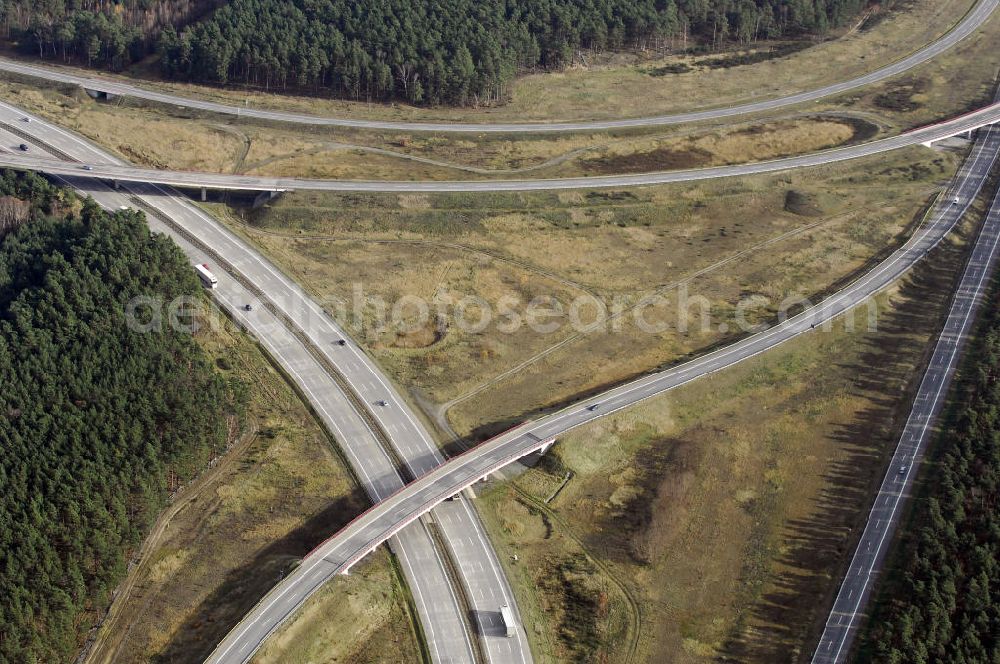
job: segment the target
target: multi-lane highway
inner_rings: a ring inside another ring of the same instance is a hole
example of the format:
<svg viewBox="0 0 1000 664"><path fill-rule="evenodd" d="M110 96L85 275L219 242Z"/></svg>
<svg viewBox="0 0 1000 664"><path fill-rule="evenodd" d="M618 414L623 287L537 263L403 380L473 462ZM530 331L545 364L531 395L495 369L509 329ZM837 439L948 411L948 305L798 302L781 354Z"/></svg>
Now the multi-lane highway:
<svg viewBox="0 0 1000 664"><path fill-rule="evenodd" d="M120 182L143 182L198 189L263 191L302 190L383 192L483 192L625 187L684 182L768 173L817 166L877 155L890 151L936 141L1000 121L1000 102L985 107L952 119L895 136L851 146L761 162L704 168L638 174L527 180L435 181L392 181L324 180L203 173L142 168L112 163L76 164L32 154L14 153L0 154L0 166L64 176L87 177Z"/></svg>
<svg viewBox="0 0 1000 664"><path fill-rule="evenodd" d="M304 576L348 571L351 566L400 529L404 528L443 500L510 463L542 447L569 430L760 354L843 314L899 278L933 249L958 222L982 187L1000 149L1000 130L992 128L982 131L974 149L941 202L914 236L870 272L819 304L771 328L685 364L650 375L575 404L536 421L528 422L440 465L376 505L310 554L300 569ZM273 590L266 600L252 610L245 620L259 626L285 619L285 597L295 592L298 579L290 579ZM238 642L246 636L236 631L226 638Z"/></svg>
<svg viewBox="0 0 1000 664"><path fill-rule="evenodd" d="M853 640L862 624L874 585L884 564L890 542L899 524L903 505L909 496L936 419L943 407L950 383L984 298L1000 252L1000 192L998 192L987 215L955 294L946 320L914 400L912 408L869 515L867 522L828 617L825 628L812 658L813 664L837 664L848 660Z"/></svg>
<svg viewBox="0 0 1000 664"><path fill-rule="evenodd" d="M643 378L486 442L474 450L440 465L436 450L421 443L421 426L370 361L351 344L355 362L345 370L358 376L354 389L371 404L384 400L392 404L389 410L373 409L388 431L407 434L395 451L413 476L420 478L402 489L395 471L374 474L379 503L319 549L258 605L218 648L211 661L244 661L306 598L334 574L346 570L377 545L394 537L392 546L405 549L410 531L423 524L421 516L466 486L534 450L565 431L765 351L849 309L900 276L931 249L950 230L981 185L996 153L996 130L983 133L947 200L957 195L961 205L945 204L911 240L873 271L814 308L778 326L679 367ZM282 297L303 305L300 311L287 307L311 337L319 342L328 361L340 361L329 345L344 334L308 298L270 266L254 271L253 266L267 265L251 249L195 208L148 185L132 185L147 200L163 206L163 199L185 208L165 211L172 219L195 215L189 230L272 297ZM467 507L469 522L451 532L456 536L475 532L481 548L478 569L496 573L492 594L472 592L473 601L490 602L501 596L506 603L514 601L474 516ZM92 147L81 158L92 160L94 171L81 171L78 166L64 167L63 173L81 187L85 176L109 167L127 173L131 170L96 152ZM940 137L994 118L996 104L987 113L979 112L922 132L919 138ZM449 654L476 651L455 621L455 610L440 631L459 644L464 637L467 646L445 649ZM80 139L37 121L18 125L17 111L8 108L7 124L14 128L70 136L75 142L87 145ZM427 578L439 579L446 572L444 562L424 556L429 569L407 576L418 589ZM489 636L499 631L495 622L477 627ZM462 557L464 545L450 547L452 556ZM358 439L376 438L367 425L368 434L357 431ZM442 598L444 606L461 604L457 598ZM378 440L368 442L369 454L374 458ZM477 588L476 581L466 578L464 588ZM33 155L27 161L56 162ZM436 588L438 596L449 585L442 583ZM440 519L444 531L451 519ZM490 615L477 609L475 615ZM516 643L524 642L520 632ZM425 586L429 595L435 589Z"/></svg>
<svg viewBox="0 0 1000 664"><path fill-rule="evenodd" d="M91 90L187 108L272 121L393 131L505 133L595 131L671 125L694 121L713 120L775 110L843 93L896 76L930 60L974 33L996 8L999 0L980 0L970 12L963 17L955 27L938 40L895 62L862 76L797 94L724 108L650 117L601 121L537 123L474 123L400 122L313 116L304 114L230 105L161 92L118 80L80 74L68 69L26 63L0 57L0 70L61 83L81 86Z"/></svg>
<svg viewBox="0 0 1000 664"><path fill-rule="evenodd" d="M67 178L68 184L113 210L123 206L143 207L154 229L170 234L195 262L208 262L221 280L214 297L238 320L244 323L295 381L340 444L367 493L375 503L401 488L405 480L444 460L433 441L391 383L354 343L337 344L349 338L303 291L247 245L194 205L154 185L138 184L118 192L93 179ZM469 663L484 660L498 664L530 662L532 657L522 630L517 628L517 639L504 638L498 618L501 604L517 608L515 599L473 508L464 501L455 501L401 532L390 542L411 588L434 662ZM10 151L31 135L39 137L39 144L61 156L101 163L121 163L75 135L36 119L20 125L21 111L0 103L0 121L17 134L0 129ZM216 661L243 661L257 649L250 638ZM330 576L317 576L296 598L296 607ZM251 313L244 310L246 304L256 305ZM379 440L382 431L390 440ZM363 408L372 414L363 418ZM405 469L396 468L400 459ZM434 528L441 536L431 536Z"/></svg>
<svg viewBox="0 0 1000 664"><path fill-rule="evenodd" d="M868 274L815 307L776 326L686 364L642 378L505 433L456 458L445 461L422 423L380 369L354 343L338 344L346 335L305 293L245 243L199 209L161 186L247 190L394 191L398 192L511 191L635 186L758 174L834 163L930 142L1000 121L1000 103L960 117L901 135L848 147L757 163L646 174L561 179L415 182L345 181L255 177L139 169L123 163L73 135L41 121L23 122L21 112L4 105L0 114L7 127L0 134L13 148L24 135L35 135L55 153L0 151L0 166L39 171L58 177L110 208L136 204L148 211L153 228L171 234L194 260L212 262L221 281L216 296L221 305L251 330L298 384L337 439L375 506L313 552L259 603L219 645L210 662L245 662L308 597L337 573L345 572L379 544L388 542L401 561L435 662L527 662L532 658L522 629L508 640L499 621L500 604L517 605L473 508L463 499L441 502L509 463L543 447L567 431L767 350L847 311L903 274L950 231L981 187L1000 147L1000 131L985 130L941 206L908 242ZM479 125L375 122L315 117L255 109L245 109L167 95L120 83L94 80L61 71L0 59L0 69L84 86L88 88L223 113L239 113L272 120L399 130L500 132L571 131L663 125L770 110L839 93L896 75L929 59L971 34L995 9L999 0L981 0L953 31L923 50L866 76L797 95L730 108L656 117L602 122ZM851 564L871 564L862 580L844 582L848 599L837 598L838 606L858 600L845 621L832 615L820 649L845 650L880 558L878 551ZM882 539L891 534L897 506L909 481L909 466L896 493L886 520L872 512ZM954 358L945 358L938 380L948 380ZM911 440L899 448L914 456L923 442ZM109 188L106 181L126 184L124 191ZM924 410L923 427L937 410Z"/></svg>

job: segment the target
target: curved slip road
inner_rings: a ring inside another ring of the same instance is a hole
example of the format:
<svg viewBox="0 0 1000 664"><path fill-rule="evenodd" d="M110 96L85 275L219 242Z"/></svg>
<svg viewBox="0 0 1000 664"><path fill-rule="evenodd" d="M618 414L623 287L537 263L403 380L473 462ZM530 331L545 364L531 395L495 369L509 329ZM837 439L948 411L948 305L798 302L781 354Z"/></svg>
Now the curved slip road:
<svg viewBox="0 0 1000 664"><path fill-rule="evenodd" d="M953 29L936 41L900 60L863 76L798 94L725 108L622 120L539 123L472 123L400 122L313 116L306 114L242 107L153 91L133 84L71 73L54 67L24 63L0 57L0 70L66 84L79 85L91 90L210 112L284 122L381 130L425 132L531 133L586 131L660 126L707 120L713 120L778 109L842 93L896 76L939 55L970 35L989 18L1000 0L980 0Z"/></svg>
<svg viewBox="0 0 1000 664"><path fill-rule="evenodd" d="M367 356L353 344L340 347L334 342L347 336L305 292L266 261L256 251L186 199L153 185L140 184L116 191L93 179L66 177L66 183L110 209L141 204L153 229L170 235L195 262L209 262L221 282L213 294L217 302L252 332L295 382L336 439L373 503L403 487L405 480L443 461L438 448L394 387ZM401 531L390 543L409 584L433 661L442 664L475 664L479 650L490 664L527 664L532 658L523 629L512 640L502 636L498 609L503 603L516 608L515 598L474 509L465 501L454 501L435 510L429 518ZM30 132L66 157L113 163L122 163L77 136L37 119L21 124L22 111L0 102L0 121L20 134ZM282 318L299 328L350 383L352 391L368 404L385 399L388 407L371 407L379 424L389 435L397 456L410 472L403 477L368 423L314 354ZM451 560L470 599L470 617L455 593L447 560ZM299 587L293 610L334 574L312 576L310 584ZM243 662L257 649L241 645L213 662ZM0 148L14 151L25 138L0 129ZM238 276L266 292L267 303L248 291ZM237 273L229 274L204 247L224 257ZM172 227L157 218L157 212L172 220ZM178 227L198 239L196 243L177 231ZM250 314L242 309L247 302L255 304ZM476 634L467 633L470 622ZM431 536L435 528L443 537Z"/></svg>
<svg viewBox="0 0 1000 664"><path fill-rule="evenodd" d="M0 155L0 167L38 171L53 175L95 178L124 182L141 182L199 189L261 191L307 190L353 192L470 192L523 191L640 186L762 174L835 163L936 141L1000 121L1000 102L987 106L955 118L895 136L852 146L761 162L706 168L624 175L527 180L441 181L387 181L327 180L218 174L152 169L109 163L94 163L86 167L32 154L7 153Z"/></svg>
<svg viewBox="0 0 1000 664"><path fill-rule="evenodd" d="M311 553L299 569L307 579L319 573L343 573L387 539L444 500L500 468L544 446L567 431L762 353L841 315L895 281L932 250L958 222L980 190L1000 150L1000 129L985 130L943 200L912 238L871 271L821 303L780 324L690 362L645 377L592 397L536 421L530 421L434 468L365 513ZM273 614L296 591L297 579L291 579L280 585L245 617L244 625L262 626L279 618ZM258 627L253 634L239 627L228 635L224 644L232 648L267 631ZM961 204L951 203L956 195Z"/></svg>

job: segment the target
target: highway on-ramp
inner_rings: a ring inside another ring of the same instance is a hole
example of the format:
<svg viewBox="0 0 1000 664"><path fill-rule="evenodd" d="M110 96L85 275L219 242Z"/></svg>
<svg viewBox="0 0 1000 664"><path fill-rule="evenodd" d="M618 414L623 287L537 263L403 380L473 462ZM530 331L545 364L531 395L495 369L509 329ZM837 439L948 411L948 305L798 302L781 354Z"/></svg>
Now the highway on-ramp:
<svg viewBox="0 0 1000 664"><path fill-rule="evenodd" d="M987 291L1000 251L1000 191L989 210L956 291L949 312L918 390L910 413L877 495L812 659L813 664L838 664L847 660L887 554L890 542L899 524L903 506L908 499L928 441L934 435L934 424L944 404L952 378Z"/></svg>
<svg viewBox="0 0 1000 664"><path fill-rule="evenodd" d="M37 171L59 176L87 177L120 182L143 182L183 188L256 191L308 190L343 192L482 192L581 189L653 185L752 175L818 166L871 156L907 147L930 143L1000 121L1000 103L994 103L964 115L895 136L850 146L760 162L703 168L635 174L526 180L441 181L388 181L334 180L218 174L152 169L112 163L71 164L61 160L29 154L0 153L0 167Z"/></svg>
<svg viewBox="0 0 1000 664"><path fill-rule="evenodd" d="M67 177L66 182L111 210L124 206L145 209L151 228L171 235L195 262L208 262L221 282L213 297L254 334L297 385L340 444L366 492L375 503L402 487L405 480L443 460L429 435L422 428L399 393L354 343L336 344L347 336L301 289L236 236L184 198L153 185L139 184L116 191L93 179ZM447 664L471 663L484 660L496 664L524 664L532 660L523 629L517 628L517 638L506 639L498 619L500 605L507 604L516 610L516 601L473 508L464 501L456 501L438 509L429 518L401 531L390 544L409 583L433 660ZM6 149L13 150L31 134L47 149L66 158L115 163L121 162L76 136L35 118L29 123L19 123L22 112L0 103L0 137L7 137ZM241 645L216 661L242 662L257 649ZM299 587L295 608L328 579L330 574L313 577L316 585ZM388 434L395 455L387 454L376 433L379 427ZM348 382L347 388L331 377L331 368ZM366 406L376 416L367 419L358 412ZM385 408L374 404L385 400Z"/></svg>
<svg viewBox="0 0 1000 664"><path fill-rule="evenodd" d="M955 27L936 41L897 61L867 74L845 81L792 95L729 107L650 117L610 120L540 123L465 123L385 121L315 116L305 114L230 105L156 91L138 85L96 76L82 75L66 69L0 58L0 71L67 84L78 85L90 90L192 109L272 121L380 130L426 132L519 133L563 132L609 130L660 126L719 119L775 110L836 95L894 77L932 59L975 32L991 15L1000 0L981 0L959 22Z"/></svg>
<svg viewBox="0 0 1000 664"><path fill-rule="evenodd" d="M981 132L972 152L947 192L926 221L909 240L876 267L840 291L786 321L692 361L647 376L572 405L536 421L530 421L436 467L366 512L310 554L299 568L307 580L315 575L346 571L394 533L420 518L423 513L470 485L518 459L541 448L568 431L699 378L751 358L815 328L847 312L899 278L928 253L954 228L980 191L1000 151L1000 130L992 128ZM267 598L247 615L243 622L261 626L279 618L284 604L299 582L297 577L277 586ZM249 637L238 629L228 635L226 643L236 644Z"/></svg>

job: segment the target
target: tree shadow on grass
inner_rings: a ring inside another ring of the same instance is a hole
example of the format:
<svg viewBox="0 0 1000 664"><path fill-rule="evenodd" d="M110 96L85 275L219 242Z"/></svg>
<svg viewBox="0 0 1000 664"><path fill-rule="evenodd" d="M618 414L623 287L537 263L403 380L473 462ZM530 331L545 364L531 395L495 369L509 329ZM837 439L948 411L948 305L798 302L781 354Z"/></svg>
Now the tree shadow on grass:
<svg viewBox="0 0 1000 664"><path fill-rule="evenodd" d="M361 488L356 488L353 492L337 499L284 537L262 549L245 565L230 572L218 588L190 613L190 617L172 634L168 643L152 661L159 664L192 663L203 662L215 646L264 595L307 553L342 528L369 504Z"/></svg>
<svg viewBox="0 0 1000 664"><path fill-rule="evenodd" d="M904 425L933 345L925 345L919 357L914 357L914 334L939 333L963 259L963 252L950 244L942 246L915 268L900 288L896 306L878 321L878 331L864 335L865 349L854 363L841 364L839 369L854 377L852 392L868 399L873 404L851 422L840 427L833 435L844 456L825 473L826 487L815 502L810 518L787 521L782 534L786 551L777 559L782 571L768 579L769 590L751 605L739 625L720 651L720 661L786 663L808 661L869 513L870 505ZM914 360L921 370L913 371Z"/></svg>

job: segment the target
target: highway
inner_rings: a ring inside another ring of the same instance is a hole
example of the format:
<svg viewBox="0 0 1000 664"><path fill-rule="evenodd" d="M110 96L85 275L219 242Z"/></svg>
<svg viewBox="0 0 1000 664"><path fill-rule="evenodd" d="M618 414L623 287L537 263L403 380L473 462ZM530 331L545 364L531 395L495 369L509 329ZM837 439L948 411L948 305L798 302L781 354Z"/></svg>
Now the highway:
<svg viewBox="0 0 1000 664"><path fill-rule="evenodd" d="M171 235L195 262L208 262L221 281L213 294L218 302L251 331L294 380L340 444L372 502L377 502L403 486L404 480L443 460L436 446L397 391L353 342L340 347L335 341L349 338L301 289L236 236L183 197L144 183L116 191L93 179L67 177L66 181L84 195L91 195L109 210L125 206L144 208L153 229ZM498 618L501 604L516 608L516 601L473 508L460 499L401 532L390 542L410 586L434 662L451 663L475 662L481 650L487 661L499 664L531 662L531 654L522 629L514 640L502 636ZM31 123L20 123L22 111L0 103L0 121L19 133L2 132L8 150L15 150L28 130L65 157L112 163L121 163L77 136L35 118ZM372 424L358 413L358 406L331 375L330 367L349 382L348 389L366 404L396 448L387 455ZM448 575L448 557L453 561L473 615L469 616ZM236 649L214 661L243 662L257 649ZM300 589L296 607L333 574L316 576L314 587ZM437 528L448 551L441 551L430 531ZM397 470L399 457L410 470L405 478ZM248 282L267 295L246 289ZM470 623L479 635L469 635ZM248 303L254 306L251 313L243 309ZM386 401L386 407L375 406L376 401ZM223 256L229 270L218 263ZM289 329L289 324L300 332L298 336Z"/></svg>
<svg viewBox="0 0 1000 664"><path fill-rule="evenodd" d="M848 660L852 643L865 616L865 612L902 514L902 508L908 499L929 439L934 435L933 426L946 400L949 386L989 286L990 278L995 271L1000 240L1000 191L989 210L956 291L949 312L918 390L910 413L877 495L812 659L813 664L837 664Z"/></svg>
<svg viewBox="0 0 1000 664"><path fill-rule="evenodd" d="M531 421L492 439L430 471L366 512L320 546L306 558L300 569L307 578L322 571L345 572L392 534L411 523L440 502L512 462L547 445L550 441L572 429L767 351L844 313L895 281L937 245L957 223L980 190L1000 151L1000 130L991 128L982 132L972 152L939 205L912 238L871 271L819 304L775 326L697 359L634 381L585 400L536 421ZM290 579L274 589L269 597L248 614L246 620L259 625L274 619L274 607L285 601L286 594L295 592L296 579ZM241 639L244 635L231 633L230 637ZM956 195L961 203L951 203Z"/></svg>
<svg viewBox="0 0 1000 664"><path fill-rule="evenodd" d="M830 164L930 142L1000 121L1000 102L957 118L897 136L848 147L757 163L631 175L532 180L451 181L355 181L252 177L136 168L43 121L22 122L23 112L3 104L0 117L10 130L0 130L8 151L0 151L0 167L39 171L60 178L112 210L124 205L146 209L153 229L170 234L194 261L210 263L221 281L215 299L259 339L302 390L342 447L374 506L309 555L230 632L207 661L244 663L308 598L336 574L344 573L380 544L388 542L401 563L435 662L530 662L532 657L522 628L513 640L504 638L498 620L499 604L517 605L473 507L463 498L442 502L513 461L542 448L567 431L754 356L842 314L897 279L938 244L955 225L981 187L1000 149L1000 131L984 130L943 203L909 241L869 273L816 306L776 326L690 362L639 379L509 431L445 462L423 423L380 369L353 342L340 347L335 341L348 337L305 293L248 245L198 208L162 186L259 191L296 190L416 192L516 191L637 186L759 174ZM809 93L730 109L603 123L568 123L543 125L433 125L417 123L374 123L371 127L436 131L563 131L668 124L768 110L841 92L891 76L930 58L971 33L995 8L998 0L982 0L954 31L928 48L868 76ZM828 624L823 643L849 645L859 610L854 608L849 624ZM25 154L14 149L25 132L81 163L73 163L35 149ZM313 123L340 124L364 121L313 118ZM0 59L0 70L28 66ZM867 579L882 561L875 555ZM865 580L857 601L871 591ZM111 189L105 182L125 184L124 189ZM195 109L210 102L188 100ZM894 529L891 519L878 527Z"/></svg>
<svg viewBox="0 0 1000 664"><path fill-rule="evenodd" d="M122 81L81 74L66 69L0 58L0 71L67 84L82 86L86 89L192 109L272 121L366 129L421 132L512 133L529 133L591 131L663 126L707 120L714 120L761 112L772 111L840 94L896 76L932 59L975 32L978 27L989 18L1000 0L980 0L969 13L964 16L955 27L938 40L891 64L856 78L801 93L729 107L650 117L600 121L536 123L462 123L385 121L315 116L305 114L236 106L159 92Z"/></svg>
<svg viewBox="0 0 1000 664"><path fill-rule="evenodd" d="M217 174L151 169L111 163L74 164L33 154L0 153L0 167L37 171L60 176L86 177L121 182L143 182L193 189L264 191L309 190L351 192L410 192L415 193L524 191L643 186L760 174L818 166L882 154L889 151L932 142L1000 121L1000 103L995 103L955 118L895 136L850 146L779 159L743 164L638 174L526 180L438 181L387 181L333 180Z"/></svg>
<svg viewBox="0 0 1000 664"><path fill-rule="evenodd" d="M440 508L448 518L419 519L443 500L507 464L539 448L565 431L757 354L847 310L901 275L950 229L980 186L994 154L992 143L980 141L955 189L963 205L943 207L908 243L874 271L815 308L765 332L687 364L636 381L487 442L468 453L442 464L438 450L406 403L366 355L350 343L338 354L334 341L347 336L298 288L245 244L192 205L150 183L138 183L153 171L133 168L89 146L85 141L40 121L23 122L19 110L5 106L3 120L12 131L38 133L46 143L90 165L93 170L83 170L80 165L36 154L0 153L0 165L26 166L68 179L79 189L99 191L101 199L118 195L100 183L100 179L132 182L126 187L186 229L269 296L270 304L295 322L324 357L280 359L288 345L265 344L298 381L318 380L328 362L349 378L350 390L364 401L395 449L385 451L375 430L341 394L342 403L328 404L327 424L345 447L365 450L352 463L377 505L312 555L243 620L214 653L211 662L244 662L311 594L336 573L345 571L378 544L388 541L402 561L431 643L446 644L435 656L457 658L443 661L474 661L478 650L468 632L479 632L490 662L529 661L531 656L521 629L514 640L502 638L496 616L500 603L517 604L474 512L462 498ZM715 177L735 169L777 169L837 161L861 148L866 155L941 138L999 119L1000 103L955 119L882 141L773 162L661 175ZM448 580L448 556L456 562L461 579L457 596ZM329 384L305 390L318 403L326 392L340 392ZM447 543L448 552L435 548L430 528L438 529ZM253 329L258 335L279 334L275 325ZM399 469L418 479L404 487ZM505 182L480 182L485 188L504 188ZM469 613L478 623L469 630ZM357 418L353 422L337 421L336 417ZM384 399L389 407L372 406ZM996 131L982 132L992 140Z"/></svg>

